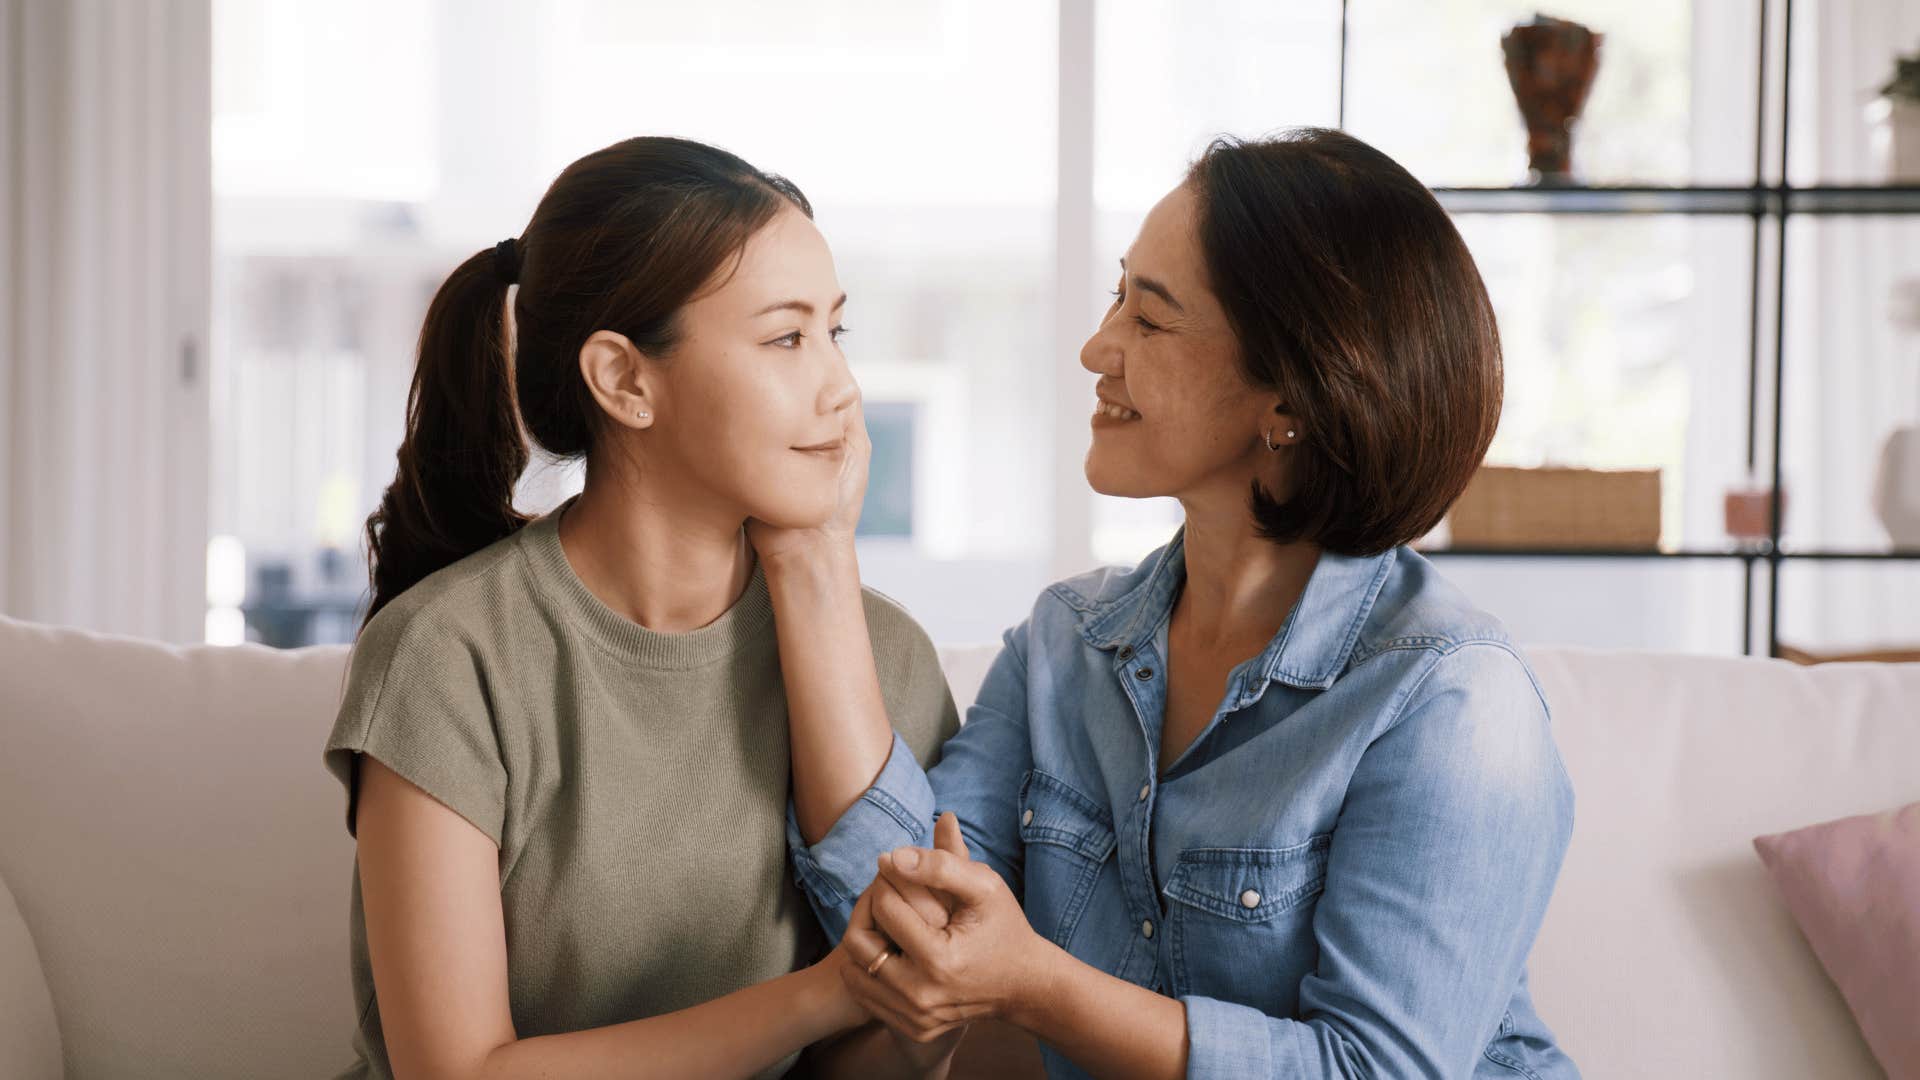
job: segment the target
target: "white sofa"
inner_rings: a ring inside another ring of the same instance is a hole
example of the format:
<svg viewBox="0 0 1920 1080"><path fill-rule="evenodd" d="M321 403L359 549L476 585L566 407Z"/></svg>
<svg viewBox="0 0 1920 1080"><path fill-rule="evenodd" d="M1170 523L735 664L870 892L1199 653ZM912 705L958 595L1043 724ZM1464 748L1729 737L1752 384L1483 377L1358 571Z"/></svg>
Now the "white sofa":
<svg viewBox="0 0 1920 1080"><path fill-rule="evenodd" d="M319 759L344 673L345 648L175 647L0 618L0 1078L314 1078L345 1066L354 1016L348 977L347 924L352 842L344 829L342 793ZM1846 1078L1880 1075L1839 997L1790 919L1750 846L1751 836L1920 800L1920 664L1798 667L1784 662L1545 648L1528 650L1552 702L1557 739L1577 791L1576 834L1529 970L1538 1007L1588 1077ZM944 652L956 699L970 700L993 649L964 647Z"/></svg>

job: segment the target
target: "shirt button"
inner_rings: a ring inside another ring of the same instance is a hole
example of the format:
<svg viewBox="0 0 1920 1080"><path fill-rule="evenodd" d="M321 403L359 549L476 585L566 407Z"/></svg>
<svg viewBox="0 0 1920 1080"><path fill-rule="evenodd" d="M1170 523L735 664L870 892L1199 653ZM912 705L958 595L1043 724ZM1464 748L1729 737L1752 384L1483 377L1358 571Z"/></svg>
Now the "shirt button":
<svg viewBox="0 0 1920 1080"><path fill-rule="evenodd" d="M1255 908L1259 905L1261 898L1259 893L1254 890L1250 889L1245 891L1241 894L1240 901L1245 908L1251 909Z"/></svg>
<svg viewBox="0 0 1920 1080"><path fill-rule="evenodd" d="M1121 648L1118 653L1118 659L1122 662L1129 661L1135 654L1133 647L1129 645Z"/></svg>
<svg viewBox="0 0 1920 1080"><path fill-rule="evenodd" d="M1143 666L1134 672L1136 678L1142 681L1150 680L1154 673L1152 668Z"/></svg>
<svg viewBox="0 0 1920 1080"><path fill-rule="evenodd" d="M1033 819L1033 811L1029 807L1023 814L1021 820L1022 825L1030 825Z"/></svg>
<svg viewBox="0 0 1920 1080"><path fill-rule="evenodd" d="M1151 939L1154 932L1154 927L1153 923L1150 919L1142 922L1142 933L1145 938Z"/></svg>
<svg viewBox="0 0 1920 1080"><path fill-rule="evenodd" d="M1150 791L1150 784L1143 785L1139 792L1138 801L1144 801L1149 797Z"/></svg>

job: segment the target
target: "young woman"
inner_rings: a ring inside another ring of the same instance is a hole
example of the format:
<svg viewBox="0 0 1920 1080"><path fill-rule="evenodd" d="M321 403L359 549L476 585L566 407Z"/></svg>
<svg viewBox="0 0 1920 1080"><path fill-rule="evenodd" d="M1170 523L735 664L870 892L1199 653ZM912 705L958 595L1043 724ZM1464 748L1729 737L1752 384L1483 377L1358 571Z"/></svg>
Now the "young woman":
<svg viewBox="0 0 1920 1080"><path fill-rule="evenodd" d="M929 763L958 722L928 637L898 606L857 586L851 544L868 465L857 390L838 345L844 296L805 197L788 182L698 142L641 137L569 165L542 199L524 234L465 260L436 293L425 321L396 476L367 525L374 594L323 761L347 789L346 824L358 842L350 915L358 1077L780 1076L811 1043L834 1039L815 1061L823 1075L883 1075L921 1063L854 1003L786 863L790 768L804 790L791 805L802 823L832 822L891 754ZM526 434L557 458L585 458L584 490L531 521L513 508L514 485L528 461ZM828 755L788 733L788 713L807 730L825 730L811 710L852 701L870 709L861 753ZM814 642L860 641L818 664ZM516 284L510 333L504 300Z"/></svg>
<svg viewBox="0 0 1920 1080"><path fill-rule="evenodd" d="M851 809L828 829L794 839L797 872L849 955L848 986L876 1018L932 1045L973 1017L1002 1016L1040 1038L1049 1075L1060 1077L1575 1077L1576 1071L1530 1003L1525 965L1570 836L1574 801L1535 676L1504 630L1405 545L1433 528L1481 462L1500 416L1502 365L1493 311L1467 248L1430 192L1387 156L1340 132L1306 129L1261 142L1217 141L1146 218L1124 259L1113 305L1080 356L1098 377L1086 474L1097 492L1179 498L1186 520L1171 542L1131 570L1101 570L1052 585L1006 639L963 726L930 770L895 751L872 789L812 793ZM845 737L874 752L882 738L848 723ZM793 723L845 721L847 713L823 709ZM952 910L922 917L927 888Z"/></svg>

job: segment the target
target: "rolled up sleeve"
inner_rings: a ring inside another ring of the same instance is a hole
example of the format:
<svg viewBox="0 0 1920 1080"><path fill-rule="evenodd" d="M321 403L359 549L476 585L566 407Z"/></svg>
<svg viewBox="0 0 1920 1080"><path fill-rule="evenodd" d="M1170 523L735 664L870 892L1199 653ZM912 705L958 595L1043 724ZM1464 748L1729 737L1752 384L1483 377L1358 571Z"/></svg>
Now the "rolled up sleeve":
<svg viewBox="0 0 1920 1080"><path fill-rule="evenodd" d="M844 932L855 901L875 877L877 855L901 846L928 846L934 817L934 797L926 774L899 732L894 733L890 757L875 781L815 845L807 846L800 831L793 802L787 805L787 838L798 881L831 939L837 942Z"/></svg>
<svg viewBox="0 0 1920 1080"><path fill-rule="evenodd" d="M813 846L805 843L790 799L787 814L788 842L797 880L827 935L836 944L843 935L856 902L877 875L877 856L902 846L932 847L933 824L943 811L954 812L972 858L988 863L1020 895L1020 847L1018 835L1016 793L1031 756L1025 720L1026 666L1023 658L1027 621L1003 634L1004 646L991 665L962 725L941 747L939 762L925 770L897 732L889 758L875 782Z"/></svg>
<svg viewBox="0 0 1920 1080"><path fill-rule="evenodd" d="M1472 642L1439 658L1386 729L1366 748L1357 764L1331 842L1327 877L1312 923L1321 961L1299 986L1298 1018L1270 1017L1253 1008L1198 996L1186 997L1190 1077L1341 1077L1470 1075L1496 1031L1522 976L1572 832L1573 792L1550 733L1548 709L1523 661L1503 645Z"/></svg>

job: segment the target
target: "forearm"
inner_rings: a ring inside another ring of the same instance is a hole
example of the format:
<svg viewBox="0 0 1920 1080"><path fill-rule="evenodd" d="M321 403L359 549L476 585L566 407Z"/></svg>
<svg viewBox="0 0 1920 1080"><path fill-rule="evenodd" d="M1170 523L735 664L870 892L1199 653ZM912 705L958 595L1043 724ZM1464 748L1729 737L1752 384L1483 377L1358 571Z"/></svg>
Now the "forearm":
<svg viewBox="0 0 1920 1080"><path fill-rule="evenodd" d="M1051 943L1044 943L1044 957L1038 964L1031 992L1011 1007L1007 1019L1047 1043L1093 1075L1134 1080L1179 1080L1186 1075L1188 1031L1184 1003L1092 968Z"/></svg>
<svg viewBox="0 0 1920 1080"><path fill-rule="evenodd" d="M588 1030L520 1039L496 1049L485 1060L476 1080L504 1080L535 1076L560 1076L590 1078L748 1077L789 1055L866 1019L846 994L831 963L823 962L681 1011Z"/></svg>
<svg viewBox="0 0 1920 1080"><path fill-rule="evenodd" d="M814 1052L815 1073L823 1077L850 1080L945 1080L951 1067L955 1051L966 1030L962 1028L931 1044L915 1046L910 1050L885 1026L876 1021L848 1032Z"/></svg>
<svg viewBox="0 0 1920 1080"><path fill-rule="evenodd" d="M767 562L766 576L775 611L776 635L788 706L793 799L799 827L808 844L816 843L872 784L888 760L893 737L875 667L854 551L850 548Z"/></svg>

